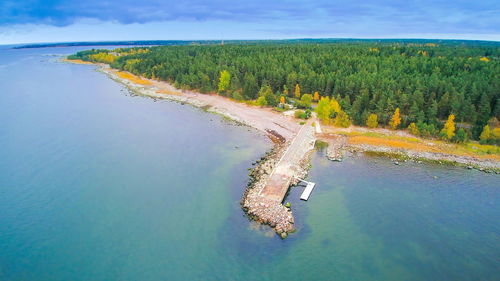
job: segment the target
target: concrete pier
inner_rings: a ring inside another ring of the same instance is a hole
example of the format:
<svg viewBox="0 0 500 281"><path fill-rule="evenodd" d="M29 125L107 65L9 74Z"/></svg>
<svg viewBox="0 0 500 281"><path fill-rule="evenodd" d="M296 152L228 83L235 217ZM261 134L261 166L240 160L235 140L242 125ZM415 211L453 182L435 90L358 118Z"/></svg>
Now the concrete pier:
<svg viewBox="0 0 500 281"><path fill-rule="evenodd" d="M307 172L308 160L307 154L314 148L316 139L314 133L315 129L312 125L314 121L312 117L299 130L294 138L287 142L276 146L266 158L264 162L259 163L252 172L252 176L255 180L247 190L242 205L249 215L259 222L270 225L283 239L294 230L294 220L291 209L284 206L283 201L287 193L290 186L298 182L297 178L303 178Z"/></svg>
<svg viewBox="0 0 500 281"><path fill-rule="evenodd" d="M311 125L314 121L312 118L306 122L297 134L273 170L266 185L260 194L263 197L278 202L282 202L291 184L294 177L303 176L299 174L303 171L303 167L301 167L301 163L304 159L309 151L313 149L316 139L314 134L315 128Z"/></svg>

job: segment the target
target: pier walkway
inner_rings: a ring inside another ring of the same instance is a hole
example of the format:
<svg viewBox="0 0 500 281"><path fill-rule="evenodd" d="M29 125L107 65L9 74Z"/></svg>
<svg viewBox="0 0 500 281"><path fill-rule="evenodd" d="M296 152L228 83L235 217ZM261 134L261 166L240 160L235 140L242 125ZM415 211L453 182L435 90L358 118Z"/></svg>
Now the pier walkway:
<svg viewBox="0 0 500 281"><path fill-rule="evenodd" d="M266 185L261 191L260 195L275 202L282 202L287 192L293 177L297 177L301 170L301 162L309 151L314 148L315 140L316 142L315 133L315 127L312 126L315 118L311 118L304 124L290 144L288 148L278 162L271 174Z"/></svg>

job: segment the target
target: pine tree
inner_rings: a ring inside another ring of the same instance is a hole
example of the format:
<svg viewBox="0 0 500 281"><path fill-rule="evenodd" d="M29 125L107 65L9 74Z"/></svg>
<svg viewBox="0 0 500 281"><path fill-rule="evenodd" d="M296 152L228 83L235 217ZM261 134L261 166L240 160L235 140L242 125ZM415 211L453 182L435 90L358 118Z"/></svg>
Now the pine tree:
<svg viewBox="0 0 500 281"><path fill-rule="evenodd" d="M246 99L253 99L257 98L259 89L258 86L255 76L250 73L246 73L244 77L243 87L242 92Z"/></svg>
<svg viewBox="0 0 500 281"><path fill-rule="evenodd" d="M454 138L454 141L458 143L462 143L466 142L467 138L467 134L465 130L463 128L459 128Z"/></svg>

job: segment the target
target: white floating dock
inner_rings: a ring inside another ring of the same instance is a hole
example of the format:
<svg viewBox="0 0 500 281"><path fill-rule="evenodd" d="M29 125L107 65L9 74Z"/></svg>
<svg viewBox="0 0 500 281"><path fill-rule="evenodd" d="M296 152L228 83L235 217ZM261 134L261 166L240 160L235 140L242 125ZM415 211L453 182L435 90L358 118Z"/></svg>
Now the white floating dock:
<svg viewBox="0 0 500 281"><path fill-rule="evenodd" d="M315 186L315 183L311 182L309 182L303 181L307 183L307 185L302 194L300 197L301 200L303 200L307 201Z"/></svg>

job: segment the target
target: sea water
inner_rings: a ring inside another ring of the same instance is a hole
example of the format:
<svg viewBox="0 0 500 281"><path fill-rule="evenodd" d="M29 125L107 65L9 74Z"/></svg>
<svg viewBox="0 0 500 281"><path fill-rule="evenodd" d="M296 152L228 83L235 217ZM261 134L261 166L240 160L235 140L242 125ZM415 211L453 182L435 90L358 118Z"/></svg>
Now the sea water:
<svg viewBox="0 0 500 281"><path fill-rule="evenodd" d="M286 201L291 202L298 230L283 241L269 229L248 220L238 204L248 181L248 170L272 145L261 133L190 106L168 101L137 96L90 65L61 63L60 57L89 47L67 48L15 49L3 45L0 49L0 280L500 280L500 176L467 169L440 165L404 163L396 167L386 158L350 155L341 163L327 161L322 150L314 153L309 179L317 184L308 202L298 200L303 187L293 187Z"/></svg>

